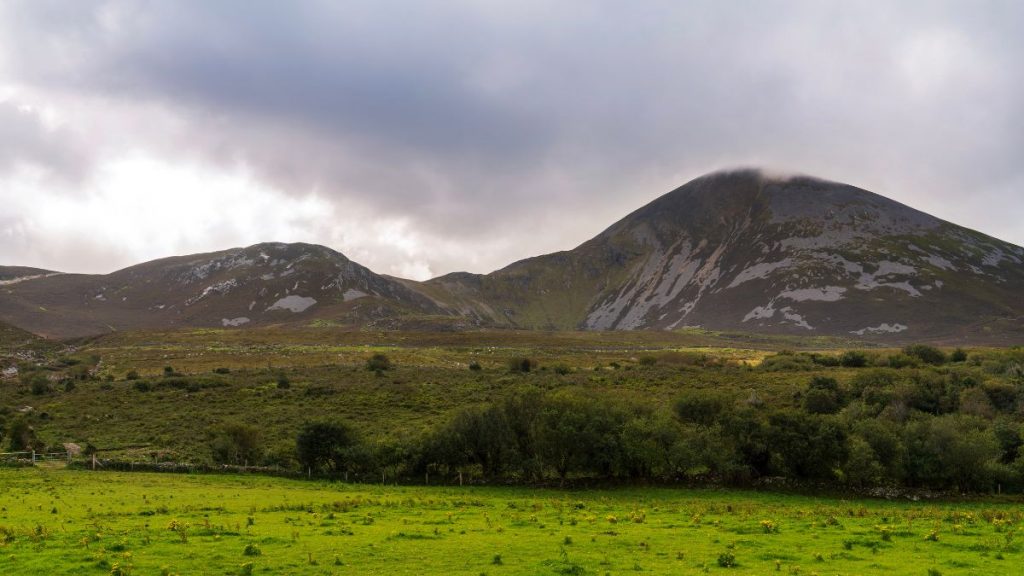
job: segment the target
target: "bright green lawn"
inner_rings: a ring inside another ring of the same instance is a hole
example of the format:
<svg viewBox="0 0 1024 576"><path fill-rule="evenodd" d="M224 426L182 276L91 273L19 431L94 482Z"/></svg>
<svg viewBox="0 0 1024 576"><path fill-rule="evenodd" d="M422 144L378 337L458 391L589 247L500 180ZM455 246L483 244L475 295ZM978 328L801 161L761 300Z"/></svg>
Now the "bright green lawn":
<svg viewBox="0 0 1024 576"><path fill-rule="evenodd" d="M248 561L254 574L630 574L638 572L662 574L911 574L1024 574L1024 558L1016 538L1022 518L1022 505L1008 501L967 503L925 503L843 500L736 491L644 489L575 492L513 488L429 488L332 484L248 476L195 476L91 472L40 468L0 470L0 574L110 574L127 565L134 574L245 574ZM720 568L719 556L733 553L737 567ZM243 554L252 543L260 555Z"/></svg>

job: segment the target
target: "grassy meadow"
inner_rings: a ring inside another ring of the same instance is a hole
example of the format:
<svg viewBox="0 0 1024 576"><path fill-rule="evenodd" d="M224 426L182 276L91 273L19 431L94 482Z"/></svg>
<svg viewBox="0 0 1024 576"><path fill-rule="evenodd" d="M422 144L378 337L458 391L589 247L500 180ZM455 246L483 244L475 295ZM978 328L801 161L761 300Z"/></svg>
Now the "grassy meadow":
<svg viewBox="0 0 1024 576"><path fill-rule="evenodd" d="M1024 511L1018 501L991 499L974 502L928 502L857 500L738 491L628 488L578 491L483 487L410 487L355 485L246 476L91 472L40 467L0 470L0 574L444 574L487 575L580 574L885 574L918 576L1021 573L1020 526Z"/></svg>

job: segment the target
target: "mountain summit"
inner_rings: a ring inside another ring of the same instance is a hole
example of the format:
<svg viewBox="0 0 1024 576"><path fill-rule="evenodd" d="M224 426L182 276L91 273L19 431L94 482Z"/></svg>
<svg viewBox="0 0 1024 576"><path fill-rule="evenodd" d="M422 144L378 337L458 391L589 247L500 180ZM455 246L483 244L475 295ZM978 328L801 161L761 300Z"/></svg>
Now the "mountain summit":
<svg viewBox="0 0 1024 576"><path fill-rule="evenodd" d="M533 328L638 329L673 329L690 326L757 331L865 336L875 334L935 335L1007 323L1019 327L1024 309L1024 249L943 221L873 193L850 186L803 176L772 177L754 169L710 174L690 182L635 211L574 250L525 260L486 276L450 275L428 282L453 294L459 304L492 321Z"/></svg>
<svg viewBox="0 0 1024 576"><path fill-rule="evenodd" d="M0 267L0 319L40 334L63 336L94 334L116 329L203 326L229 327L322 321L348 326L427 327L491 326L533 329L668 330L691 327L721 330L912 339L963 338L989 341L1024 336L1024 249L934 217L860 188L803 176L771 176L755 169L713 173L689 182L632 213L573 250L527 259L487 275L453 273L423 283L378 275L329 248L305 244L264 244L214 253L158 260L106 275L69 275L31 269Z"/></svg>

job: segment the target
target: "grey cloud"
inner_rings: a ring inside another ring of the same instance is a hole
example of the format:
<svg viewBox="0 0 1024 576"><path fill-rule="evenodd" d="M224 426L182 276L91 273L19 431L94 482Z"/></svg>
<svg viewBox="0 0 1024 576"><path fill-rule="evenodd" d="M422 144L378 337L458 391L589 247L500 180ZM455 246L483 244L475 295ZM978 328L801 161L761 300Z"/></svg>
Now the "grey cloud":
<svg viewBox="0 0 1024 576"><path fill-rule="evenodd" d="M907 2L866 5L804 1L611 3L405 2L81 2L70 5L35 0L9 3L1 14L7 69L17 82L56 92L163 106L184 120L177 152L197 155L214 164L243 160L263 179L297 195L316 188L343 210L349 202L408 220L427 237L447 237L471 246L492 235L514 238L509 249L479 257L479 270L504 265L504 259L572 246L608 225L614 218L700 173L732 165L759 164L847 181L1017 243L1024 243L1021 151L1024 137L1023 7L1017 2ZM430 265L438 273L463 266L440 254Z"/></svg>

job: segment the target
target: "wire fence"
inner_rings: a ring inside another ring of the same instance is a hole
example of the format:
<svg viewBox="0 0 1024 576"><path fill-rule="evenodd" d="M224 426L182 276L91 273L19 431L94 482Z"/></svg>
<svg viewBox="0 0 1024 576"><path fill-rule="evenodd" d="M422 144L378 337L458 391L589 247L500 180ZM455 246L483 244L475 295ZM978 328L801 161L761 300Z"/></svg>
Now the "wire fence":
<svg viewBox="0 0 1024 576"><path fill-rule="evenodd" d="M0 453L0 463L10 465L16 465L20 464L29 465L33 465L37 463L59 461L70 463L72 458L70 452L48 452L20 451L18 452L10 452Z"/></svg>

